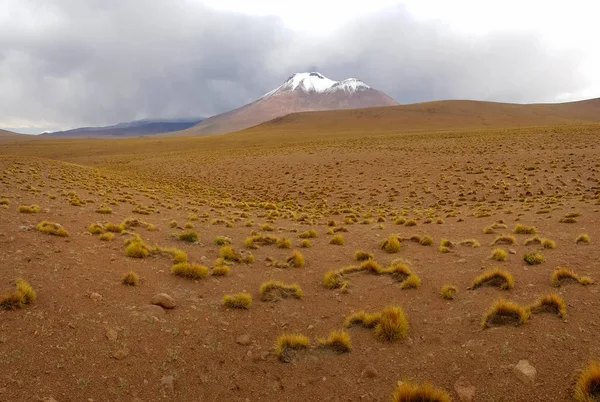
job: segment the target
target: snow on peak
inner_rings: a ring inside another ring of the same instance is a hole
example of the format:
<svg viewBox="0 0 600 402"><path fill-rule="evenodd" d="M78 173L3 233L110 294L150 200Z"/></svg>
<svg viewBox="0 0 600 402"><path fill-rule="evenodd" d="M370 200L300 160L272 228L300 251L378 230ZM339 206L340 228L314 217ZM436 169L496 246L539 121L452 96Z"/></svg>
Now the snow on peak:
<svg viewBox="0 0 600 402"><path fill-rule="evenodd" d="M291 76L280 86L264 95L263 97L300 90L307 93L315 92L318 93L327 93L342 90L349 93L353 93L362 90L370 89L370 87L358 79L351 78L341 81L334 81L329 79L317 72L311 72L309 73L297 73Z"/></svg>

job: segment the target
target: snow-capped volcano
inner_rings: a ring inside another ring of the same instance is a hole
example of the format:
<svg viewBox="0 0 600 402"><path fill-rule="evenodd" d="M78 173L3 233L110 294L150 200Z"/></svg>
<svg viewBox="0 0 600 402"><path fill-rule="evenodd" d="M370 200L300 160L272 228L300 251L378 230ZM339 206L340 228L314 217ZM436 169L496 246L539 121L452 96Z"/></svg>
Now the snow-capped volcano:
<svg viewBox="0 0 600 402"><path fill-rule="evenodd" d="M292 91L303 91L308 93L312 92L319 93L325 93L337 91L344 91L350 93L358 91L371 89L371 87L356 78L349 78L342 81L334 81L317 72L311 72L309 73L297 73L288 78L282 85L264 95L263 98L269 96L276 95Z"/></svg>
<svg viewBox="0 0 600 402"><path fill-rule="evenodd" d="M224 133L241 130L281 116L297 112L343 109L350 109L381 106L392 106L398 104L395 100L355 78L350 78L339 81L332 80L317 72L305 72L292 75L281 85L253 102L228 112L207 119L197 125L177 134L209 134Z"/></svg>

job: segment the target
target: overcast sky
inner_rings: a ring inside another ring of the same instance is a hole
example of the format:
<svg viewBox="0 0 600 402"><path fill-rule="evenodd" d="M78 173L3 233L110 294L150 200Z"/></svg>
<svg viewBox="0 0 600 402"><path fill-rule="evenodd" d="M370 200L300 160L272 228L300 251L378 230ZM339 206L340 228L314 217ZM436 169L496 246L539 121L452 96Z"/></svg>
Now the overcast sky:
<svg viewBox="0 0 600 402"><path fill-rule="evenodd" d="M563 101L600 97L600 25L597 21L600 5L593 1L529 1L393 0L340 1L312 0L291 1L219 0L0 0L0 128L31 132L110 124L144 118L210 116L244 105L276 87L295 72L317 71L334 80L356 77L403 103L445 99L474 99L525 103Z"/></svg>

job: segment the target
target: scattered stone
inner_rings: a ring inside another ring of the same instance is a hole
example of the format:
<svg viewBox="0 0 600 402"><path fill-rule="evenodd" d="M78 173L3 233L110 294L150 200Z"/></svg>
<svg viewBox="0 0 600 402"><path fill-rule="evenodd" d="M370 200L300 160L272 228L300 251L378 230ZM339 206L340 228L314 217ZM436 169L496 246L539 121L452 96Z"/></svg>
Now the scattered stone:
<svg viewBox="0 0 600 402"><path fill-rule="evenodd" d="M140 307L139 312L148 316L156 317L157 318L162 317L166 314L165 310L161 307L157 305L147 305L147 306Z"/></svg>
<svg viewBox="0 0 600 402"><path fill-rule="evenodd" d="M463 258L464 259L461 259L457 260L457 263L466 263L467 261L467 260Z"/></svg>
<svg viewBox="0 0 600 402"><path fill-rule="evenodd" d="M169 391L173 391L174 389L174 376L170 375L168 376L163 376L161 380L161 384L165 389Z"/></svg>
<svg viewBox="0 0 600 402"><path fill-rule="evenodd" d="M98 293L94 292L92 293L91 293L89 297L94 301L96 302L99 301L100 301L104 298Z"/></svg>
<svg viewBox="0 0 600 402"><path fill-rule="evenodd" d="M150 303L154 305L160 306L166 309L172 309L176 306L176 302L174 298L169 295L165 293L159 293L152 297L151 301Z"/></svg>
<svg viewBox="0 0 600 402"><path fill-rule="evenodd" d="M202 256L200 259L200 261L205 263L208 262L208 258L206 256Z"/></svg>
<svg viewBox="0 0 600 402"><path fill-rule="evenodd" d="M118 339L118 335L117 331L111 328L108 328L106 332L106 338L110 341L115 341Z"/></svg>
<svg viewBox="0 0 600 402"><path fill-rule="evenodd" d="M509 253L512 254L516 254L516 250L512 249L509 249Z"/></svg>
<svg viewBox="0 0 600 402"><path fill-rule="evenodd" d="M113 355L111 356L117 360L122 360L129 355L130 352L128 348L122 348L111 354Z"/></svg>
<svg viewBox="0 0 600 402"><path fill-rule="evenodd" d="M361 373L361 377L366 378L374 378L378 376L379 374L377 370L377 369L372 366L367 366Z"/></svg>
<svg viewBox="0 0 600 402"><path fill-rule="evenodd" d="M19 230L22 231L27 231L31 230L31 227L27 226L19 226Z"/></svg>
<svg viewBox="0 0 600 402"><path fill-rule="evenodd" d="M538 371L526 360L520 360L514 368L513 371L522 382L532 384L535 382L535 378Z"/></svg>
<svg viewBox="0 0 600 402"><path fill-rule="evenodd" d="M246 346L250 344L251 342L250 336L246 334L237 337L236 342L237 343L241 345Z"/></svg>
<svg viewBox="0 0 600 402"><path fill-rule="evenodd" d="M460 402L472 402L475 392L475 387L463 377L461 376L458 380L454 385L454 389L459 397Z"/></svg>

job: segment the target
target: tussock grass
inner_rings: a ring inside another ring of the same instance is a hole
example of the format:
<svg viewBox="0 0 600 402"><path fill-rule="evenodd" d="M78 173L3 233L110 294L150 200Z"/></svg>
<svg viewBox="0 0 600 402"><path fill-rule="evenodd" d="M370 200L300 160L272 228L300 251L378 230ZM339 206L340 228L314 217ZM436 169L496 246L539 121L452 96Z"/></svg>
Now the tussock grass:
<svg viewBox="0 0 600 402"><path fill-rule="evenodd" d="M5 199L0 199L0 206L8 207L10 205L10 201L11 200L3 198Z"/></svg>
<svg viewBox="0 0 600 402"><path fill-rule="evenodd" d="M213 238L213 244L218 246L229 245L232 243L232 239L228 237L224 236L216 236L214 240Z"/></svg>
<svg viewBox="0 0 600 402"><path fill-rule="evenodd" d="M125 225L121 224L116 224L108 222L104 224L104 228L108 231L114 233L122 233L125 229Z"/></svg>
<svg viewBox="0 0 600 402"><path fill-rule="evenodd" d="M415 219L411 219L407 220L404 224L404 226L410 227L418 225L417 224L417 223Z"/></svg>
<svg viewBox="0 0 600 402"><path fill-rule="evenodd" d="M513 233L518 234L535 234L537 233L537 229L533 226L529 227L521 224L516 224Z"/></svg>
<svg viewBox="0 0 600 402"><path fill-rule="evenodd" d="M498 248L497 248L493 250L491 254L491 259L497 261L506 261L507 257L507 253L505 250Z"/></svg>
<svg viewBox="0 0 600 402"><path fill-rule="evenodd" d="M374 313L366 313L363 309L346 317L345 322L345 326L349 328L355 326L359 326L370 329L374 328L378 324L382 314L378 312Z"/></svg>
<svg viewBox="0 0 600 402"><path fill-rule="evenodd" d="M415 384L407 382L401 382L396 388L392 396L392 402L452 402L449 394L442 390L434 387L430 383L420 384Z"/></svg>
<svg viewBox="0 0 600 402"><path fill-rule="evenodd" d="M346 331L340 330L335 330L330 332L330 333L326 339L318 339L318 347L323 349L327 349L339 354L345 353L349 353L352 349L350 336Z"/></svg>
<svg viewBox="0 0 600 402"><path fill-rule="evenodd" d="M568 215L564 217L559 220L560 223L566 223L568 224L577 223L577 219L576 221L575 217L569 216L568 217L569 213Z"/></svg>
<svg viewBox="0 0 600 402"><path fill-rule="evenodd" d="M99 237L100 240L105 241L109 241L113 240L115 235L114 234L110 232L105 232L107 233L102 233Z"/></svg>
<svg viewBox="0 0 600 402"><path fill-rule="evenodd" d="M386 342L394 342L404 337L408 330L408 322L402 308L398 306L388 306L381 311L379 320L374 329L376 337L380 340Z"/></svg>
<svg viewBox="0 0 600 402"><path fill-rule="evenodd" d="M452 285L443 285L441 289L441 297L444 299L449 300L453 300L455 297L456 293L458 293L458 290L456 286Z"/></svg>
<svg viewBox="0 0 600 402"><path fill-rule="evenodd" d="M172 266L171 271L174 275L179 276L190 279L202 279L208 276L209 272L208 267L200 264L193 264L186 262L182 262Z"/></svg>
<svg viewBox="0 0 600 402"><path fill-rule="evenodd" d="M551 276L552 283L556 287L560 287L564 283L568 281L573 281L585 286L593 283L592 279L588 277L581 277L571 269L564 267L557 267L553 272Z"/></svg>
<svg viewBox="0 0 600 402"><path fill-rule="evenodd" d="M139 276L133 271L129 271L128 273L124 274L121 278L121 283L128 286L137 286L139 282Z"/></svg>
<svg viewBox="0 0 600 402"><path fill-rule="evenodd" d="M579 374L576 383L574 393L574 397L577 402L596 402L600 400L600 361L591 361Z"/></svg>
<svg viewBox="0 0 600 402"><path fill-rule="evenodd" d="M279 238L276 243L276 246L279 248L283 249L287 249L291 248L291 240L286 238Z"/></svg>
<svg viewBox="0 0 600 402"><path fill-rule="evenodd" d="M514 288L514 279L511 273L505 270L494 268L496 269L491 269L479 275L474 279L470 288L468 289L475 289L482 286L490 286L497 287L503 290L508 290Z"/></svg>
<svg viewBox="0 0 600 402"><path fill-rule="evenodd" d="M143 258L147 257L150 253L150 249L136 233L132 238L128 239L125 243L125 255L132 258Z"/></svg>
<svg viewBox="0 0 600 402"><path fill-rule="evenodd" d="M181 240L187 242L194 243L198 242L199 238L198 234L193 231L189 230L183 232L179 234L178 235L179 240Z"/></svg>
<svg viewBox="0 0 600 402"><path fill-rule="evenodd" d="M291 256L287 258L286 262L289 266L299 268L304 266L305 265L305 261L304 257L300 251L296 250L294 250Z"/></svg>
<svg viewBox="0 0 600 402"><path fill-rule="evenodd" d="M223 306L230 308L243 309L250 309L252 302L252 297L250 293L237 293L232 295L228 294L224 295L222 301Z"/></svg>
<svg viewBox="0 0 600 402"><path fill-rule="evenodd" d="M455 247L455 244L453 243L449 240L448 239L442 238L440 242L439 250L443 253L448 253L452 250L451 249Z"/></svg>
<svg viewBox="0 0 600 402"><path fill-rule="evenodd" d="M248 253L248 254L243 256L240 260L240 262L247 265L252 264L254 263L255 259L254 255L252 253Z"/></svg>
<svg viewBox="0 0 600 402"><path fill-rule="evenodd" d="M290 362L292 359L292 352L300 350L307 349L310 347L310 342L309 338L301 334L282 334L277 340L275 346L275 353L278 357L280 361L285 362Z"/></svg>
<svg viewBox="0 0 600 402"><path fill-rule="evenodd" d="M218 265L214 267L211 273L212 276L228 276L230 273L230 267L226 265Z"/></svg>
<svg viewBox="0 0 600 402"><path fill-rule="evenodd" d="M324 276L323 282L323 286L328 289L335 289L340 288L343 286L344 282L342 274L338 271L330 270Z"/></svg>
<svg viewBox="0 0 600 402"><path fill-rule="evenodd" d="M462 245L474 248L476 248L480 247L480 243L475 239L466 239L461 241L460 240L459 244Z"/></svg>
<svg viewBox="0 0 600 402"><path fill-rule="evenodd" d="M481 324L484 329L494 325L503 325L511 323L518 326L524 324L528 319L530 314L529 310L513 302L502 299L499 299L493 303L489 310L483 316Z"/></svg>
<svg viewBox="0 0 600 402"><path fill-rule="evenodd" d="M401 247L400 240L397 235L390 235L387 239L383 240L380 247L385 251L388 253L397 253L399 252Z"/></svg>
<svg viewBox="0 0 600 402"><path fill-rule="evenodd" d="M306 239L302 239L304 240L301 240L300 245L301 248L310 248L311 246L310 240Z"/></svg>
<svg viewBox="0 0 600 402"><path fill-rule="evenodd" d="M344 240L343 236L338 234L339 235L336 235L331 238L329 243L335 245L344 245Z"/></svg>
<svg viewBox="0 0 600 402"><path fill-rule="evenodd" d="M315 230L311 229L311 230L306 231L299 234L298 233L298 237L302 239L306 239L317 238L318 236L317 232Z"/></svg>
<svg viewBox="0 0 600 402"><path fill-rule="evenodd" d="M36 225L36 230L43 233L47 234L62 237L66 237L70 235L60 224L52 222L46 221L42 221Z"/></svg>
<svg viewBox="0 0 600 402"><path fill-rule="evenodd" d="M91 234L100 234L104 232L104 228L101 224L97 223L93 223L89 225L88 230Z"/></svg>
<svg viewBox="0 0 600 402"><path fill-rule="evenodd" d="M534 250L530 252L523 255L523 259L527 264L532 265L536 265L540 264L544 262L544 258L542 254L539 252Z"/></svg>
<svg viewBox="0 0 600 402"><path fill-rule="evenodd" d="M260 246L272 245L277 243L279 239L277 237L270 235L263 236L263 235L258 234L246 238L244 242L245 246L250 249L256 249Z"/></svg>
<svg viewBox="0 0 600 402"><path fill-rule="evenodd" d="M219 253L219 257L228 262L240 262L240 257L230 245L225 245L220 248Z"/></svg>
<svg viewBox="0 0 600 402"><path fill-rule="evenodd" d="M423 246L429 246L433 244L433 240L430 236L426 235L420 239L419 244Z"/></svg>
<svg viewBox="0 0 600 402"><path fill-rule="evenodd" d="M516 239L512 236L507 234L503 235L501 235L497 237L491 245L493 246L498 244L513 245L516 243Z"/></svg>
<svg viewBox="0 0 600 402"><path fill-rule="evenodd" d="M590 238L588 234L583 233L579 235L578 236L575 241L576 244L582 243L587 244L591 243L590 242Z"/></svg>
<svg viewBox="0 0 600 402"><path fill-rule="evenodd" d="M542 242L541 238L537 235L534 236L525 240L523 244L524 246L537 245L541 245L542 243Z"/></svg>
<svg viewBox="0 0 600 402"><path fill-rule="evenodd" d="M23 213L37 213L40 211L40 207L37 205L22 205L18 207L18 212Z"/></svg>
<svg viewBox="0 0 600 402"><path fill-rule="evenodd" d="M0 310L12 310L20 308L24 305L33 303L38 296L33 288L28 282L21 278L17 278L15 282L15 288L0 295Z"/></svg>
<svg viewBox="0 0 600 402"><path fill-rule="evenodd" d="M361 250L357 250L354 254L354 259L357 261L363 261L371 259L374 259L374 255L371 253L366 252Z"/></svg>
<svg viewBox="0 0 600 402"><path fill-rule="evenodd" d="M556 246L554 241L549 239L542 239L542 247L546 249L554 249L555 247Z"/></svg>
<svg viewBox="0 0 600 402"><path fill-rule="evenodd" d="M22 295L22 304L30 304L36 300L37 296L36 292L33 288L28 282L21 278L17 278L15 285L16 291Z"/></svg>
<svg viewBox="0 0 600 402"><path fill-rule="evenodd" d="M399 284L400 289L407 289L418 288L421 284L421 280L416 274L412 273L406 278L406 279Z"/></svg>
<svg viewBox="0 0 600 402"><path fill-rule="evenodd" d="M537 301L530 307L531 313L547 312L551 312L557 314L561 318L565 318L566 314L566 304L563 298L559 295L555 293L551 293L539 297Z"/></svg>
<svg viewBox="0 0 600 402"><path fill-rule="evenodd" d="M95 211L96 213L105 214L112 214L113 210L109 207L103 204Z"/></svg>
<svg viewBox="0 0 600 402"><path fill-rule="evenodd" d="M376 262L371 259L369 259L364 261L360 264L359 269L361 272L365 272L371 274L378 275L382 273L383 271L382 267Z"/></svg>
<svg viewBox="0 0 600 402"><path fill-rule="evenodd" d="M299 285L295 284L289 285L279 281L270 280L261 284L259 291L262 301L276 301L292 297L297 299L301 298L303 294L301 289Z"/></svg>
<svg viewBox="0 0 600 402"><path fill-rule="evenodd" d="M388 275L392 276L392 278L398 282L402 282L406 279L412 274L412 270L406 265L399 262L393 262L389 267L382 271L382 273Z"/></svg>

